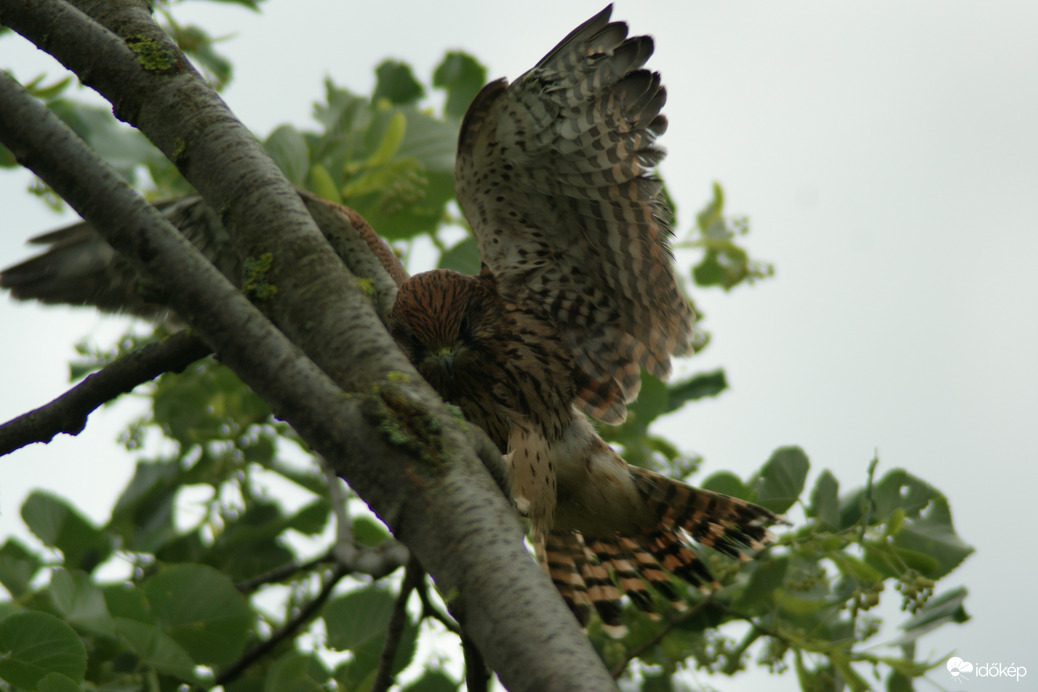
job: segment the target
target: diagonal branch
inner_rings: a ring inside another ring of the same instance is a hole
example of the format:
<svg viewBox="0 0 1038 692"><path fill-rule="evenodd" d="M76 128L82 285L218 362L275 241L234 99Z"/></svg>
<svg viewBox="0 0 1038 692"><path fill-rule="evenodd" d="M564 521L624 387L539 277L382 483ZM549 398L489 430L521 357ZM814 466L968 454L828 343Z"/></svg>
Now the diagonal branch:
<svg viewBox="0 0 1038 692"><path fill-rule="evenodd" d="M59 433L75 435L82 431L90 414L102 405L167 371L179 372L191 363L211 353L211 349L195 335L187 331L177 333L162 341L149 344L110 363L49 403L0 425L0 457L33 442L48 442Z"/></svg>
<svg viewBox="0 0 1038 692"><path fill-rule="evenodd" d="M667 620L664 626L658 629L651 637L640 644L625 651L621 660L611 669L610 673L614 679L619 678L631 661L658 645L675 627L694 618L707 608L716 606L716 602L711 599L706 599L676 616Z"/></svg>
<svg viewBox="0 0 1038 692"><path fill-rule="evenodd" d="M417 585L424 577L424 572L418 562L413 559L408 563L398 596L395 602L386 633L374 681L371 686L371 692L385 692L393 684L393 666L406 622L406 604Z"/></svg>
<svg viewBox="0 0 1038 692"><path fill-rule="evenodd" d="M311 620L332 594L334 587L349 573L345 567L338 566L329 576L316 596L304 605L296 615L268 637L243 654L241 658L222 671L216 677L213 685L224 686L236 679L251 665L273 650L284 641L293 637Z"/></svg>
<svg viewBox="0 0 1038 692"><path fill-rule="evenodd" d="M188 179L221 215L243 256L274 259L268 279L277 290L268 305L277 329L69 130L7 76L0 74L0 140L69 202L142 272L164 288L172 306L243 380L315 450L324 455L412 551L450 599L451 610L507 687L514 690L599 690L614 686L598 657L549 582L522 550L521 530L512 511L474 455L470 436L394 347L361 288L316 229L299 198L249 132L243 128L154 24L117 23L125 41L59 0L0 0L0 21L50 51L113 102L116 113L135 124L175 162ZM170 61L139 63L127 43L149 46ZM107 2L117 13L126 2Z"/></svg>

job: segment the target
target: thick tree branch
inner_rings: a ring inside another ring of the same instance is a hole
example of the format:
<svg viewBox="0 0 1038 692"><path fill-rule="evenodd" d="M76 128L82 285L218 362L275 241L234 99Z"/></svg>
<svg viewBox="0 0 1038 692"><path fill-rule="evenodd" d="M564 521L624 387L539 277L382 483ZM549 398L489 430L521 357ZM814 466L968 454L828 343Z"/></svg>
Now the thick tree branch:
<svg viewBox="0 0 1038 692"><path fill-rule="evenodd" d="M70 390L47 404L0 425L0 456L34 442L48 442L59 433L75 435L82 431L90 414L103 404L168 371L181 371L189 364L211 353L211 349L200 339L190 332L180 332L160 342L149 344L112 362L99 371L91 374Z"/></svg>
<svg viewBox="0 0 1038 692"><path fill-rule="evenodd" d="M221 358L317 451L324 455L412 551L450 598L450 608L507 687L514 690L600 690L613 686L607 672L546 578L521 550L521 531L510 508L473 455L469 437L392 344L360 287L324 241L294 191L260 147L153 24L119 40L69 6L54 0L0 0L0 21L52 52L111 100L117 113L135 124L172 159L221 216L245 257L273 257L269 279L278 291L268 307L282 331L276 329L152 209L45 109L5 76L0 77L0 139L69 202L142 272L164 287L174 309L192 325ZM173 61L141 62L127 44L153 48Z"/></svg>

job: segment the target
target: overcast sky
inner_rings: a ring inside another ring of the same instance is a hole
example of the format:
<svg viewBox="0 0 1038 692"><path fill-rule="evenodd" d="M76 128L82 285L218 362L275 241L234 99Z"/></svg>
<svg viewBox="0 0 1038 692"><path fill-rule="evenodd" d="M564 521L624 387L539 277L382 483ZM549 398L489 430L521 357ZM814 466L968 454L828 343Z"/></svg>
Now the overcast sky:
<svg viewBox="0 0 1038 692"><path fill-rule="evenodd" d="M708 350L681 367L684 373L724 366L732 387L723 397L682 410L666 427L686 449L706 456L705 475L724 468L746 477L780 445L800 444L812 459L811 485L819 469L831 468L845 489L863 484L868 461L878 452L881 473L900 466L939 487L949 498L958 532L978 550L942 587L968 586L971 622L920 640L920 653L1027 666L1038 676L1033 629L1038 610L1032 591L1030 506L1038 479L1038 308L1038 2L974 2L621 2L613 14L657 39L651 66L661 72L669 92L664 176L679 205L678 227L687 229L716 179L728 192L728 212L750 216L750 251L776 265L776 278L730 295L700 292L696 296L714 340ZM482 1L354 3L269 1L263 14L194 2L177 9L182 20L195 17L216 34L237 34L221 47L234 60L237 76L224 97L240 118L261 136L283 121L306 127L325 78L366 94L374 65L387 56L406 60L426 80L446 49L465 48L490 67L490 76L517 77L603 3L598 1L499 3ZM112 442L134 403L94 416L82 438L26 449L0 461L0 535L24 534L17 510L30 487L53 487L101 523L132 468ZM19 305L0 297L0 417L6 420L63 392L73 342L87 335L107 344L124 323L90 313ZM0 171L0 268L26 257L25 238L67 222L24 194L27 175ZM9 37L0 42L0 65L24 81L54 67L21 39ZM723 690L748 689L748 681L709 680ZM952 681L942 668L930 675L944 687ZM970 687L990 689L999 682L976 679Z"/></svg>

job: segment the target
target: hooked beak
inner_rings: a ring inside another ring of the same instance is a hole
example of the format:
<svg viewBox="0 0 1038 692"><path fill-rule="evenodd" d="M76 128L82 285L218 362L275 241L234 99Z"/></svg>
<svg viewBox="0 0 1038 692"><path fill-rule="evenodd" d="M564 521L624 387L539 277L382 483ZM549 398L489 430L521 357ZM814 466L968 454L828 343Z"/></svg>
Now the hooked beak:
<svg viewBox="0 0 1038 692"><path fill-rule="evenodd" d="M456 353L454 349L449 347L443 347L431 353L437 360L441 368L445 371L448 376L453 376L454 362Z"/></svg>

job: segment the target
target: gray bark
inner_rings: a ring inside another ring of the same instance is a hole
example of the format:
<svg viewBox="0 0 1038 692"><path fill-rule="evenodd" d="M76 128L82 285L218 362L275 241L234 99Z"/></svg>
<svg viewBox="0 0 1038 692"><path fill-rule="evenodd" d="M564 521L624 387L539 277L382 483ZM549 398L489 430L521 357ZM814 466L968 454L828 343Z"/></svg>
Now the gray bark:
<svg viewBox="0 0 1038 692"><path fill-rule="evenodd" d="M400 353L382 327L371 302L316 227L301 200L249 131L239 123L137 2L77 2L78 8L58 0L0 0L0 20L60 60L112 103L117 116L136 126L157 145L220 214L244 257L274 256L268 279L278 291L258 310L66 127L8 77L0 74L0 140L51 186L171 297L172 306L221 358L349 482L433 576L456 616L505 686L513 690L599 690L616 686L551 585L522 548L522 532L514 513L481 464L474 437L448 411ZM148 62L128 46L150 46ZM497 454L482 446L484 457Z"/></svg>

